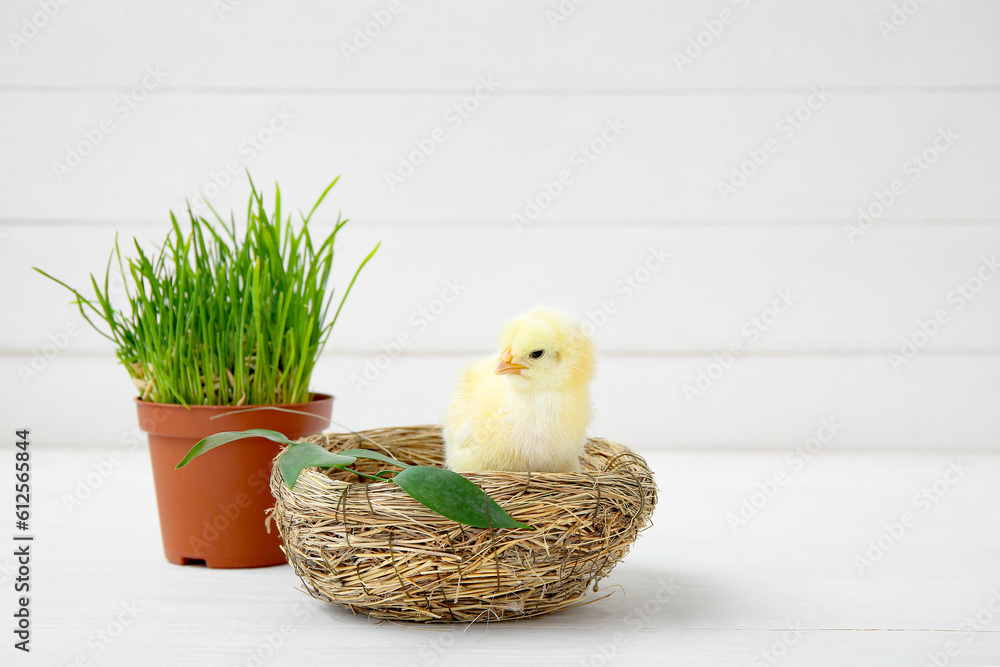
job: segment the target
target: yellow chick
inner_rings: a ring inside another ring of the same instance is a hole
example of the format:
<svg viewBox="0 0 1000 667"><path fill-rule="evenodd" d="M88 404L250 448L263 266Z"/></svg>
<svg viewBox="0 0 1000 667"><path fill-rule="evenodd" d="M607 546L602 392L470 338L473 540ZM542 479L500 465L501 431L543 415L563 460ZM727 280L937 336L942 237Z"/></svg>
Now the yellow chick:
<svg viewBox="0 0 1000 667"><path fill-rule="evenodd" d="M472 362L464 370L445 418L444 435L447 468L460 472L482 470L556 472L579 471L591 415L591 405L588 385L593 375L595 354L593 342L578 322L566 313L543 307L536 307L516 317L504 326L499 337L499 357L485 357Z"/></svg>

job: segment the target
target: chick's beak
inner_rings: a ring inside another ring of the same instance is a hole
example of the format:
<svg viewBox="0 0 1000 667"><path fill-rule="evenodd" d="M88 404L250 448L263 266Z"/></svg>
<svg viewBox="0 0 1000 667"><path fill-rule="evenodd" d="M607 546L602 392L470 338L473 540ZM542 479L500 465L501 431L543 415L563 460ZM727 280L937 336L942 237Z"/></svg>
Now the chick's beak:
<svg viewBox="0 0 1000 667"><path fill-rule="evenodd" d="M494 373L498 375L503 374L518 374L527 367L520 364L512 363L513 358L511 348L507 348L500 356L494 371Z"/></svg>

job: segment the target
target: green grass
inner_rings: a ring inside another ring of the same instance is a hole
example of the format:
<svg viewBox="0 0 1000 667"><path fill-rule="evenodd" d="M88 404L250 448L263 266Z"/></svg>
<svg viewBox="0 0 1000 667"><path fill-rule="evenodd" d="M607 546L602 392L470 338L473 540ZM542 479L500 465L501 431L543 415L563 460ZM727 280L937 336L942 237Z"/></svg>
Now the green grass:
<svg viewBox="0 0 1000 667"><path fill-rule="evenodd" d="M348 220L338 217L332 232L315 245L310 234L310 219L336 182L335 178L296 227L290 214L283 220L280 188L276 185L273 215L267 215L262 194L257 192L252 180L245 233L238 234L233 214L228 223L211 208L215 224L189 210L185 229L171 212L171 227L159 253L150 256L135 241L135 256L123 259L116 239L102 282L92 275L93 300L37 267L37 271L70 290L83 317L93 328L116 344L116 353L146 401L192 405L247 405L304 403L310 401L310 377L358 274L378 249L378 245L362 260L331 318L334 291L330 281L336 235ZM116 260L124 279L128 308L116 309L111 303L110 274Z"/></svg>

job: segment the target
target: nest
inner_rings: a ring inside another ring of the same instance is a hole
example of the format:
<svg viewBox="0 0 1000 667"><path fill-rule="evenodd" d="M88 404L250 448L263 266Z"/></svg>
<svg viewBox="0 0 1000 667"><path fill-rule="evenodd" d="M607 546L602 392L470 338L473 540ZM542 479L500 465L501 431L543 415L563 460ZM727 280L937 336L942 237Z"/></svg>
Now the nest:
<svg viewBox="0 0 1000 667"><path fill-rule="evenodd" d="M583 473L521 473L487 472L466 474L517 520L532 525L536 530L482 529L461 525L429 510L391 482L366 482L359 476L345 471L308 468L301 473L294 490L288 489L275 465L270 487L276 499L274 514L290 562L308 594L320 600L337 603L379 619L433 622L470 622L536 617L592 600L584 597L624 556L640 531L647 527L656 501L656 487L646 461L627 447L602 439L589 439L581 461ZM366 431L361 435L383 446L383 452L411 465L443 466L443 446L439 427L425 426ZM350 448L377 448L355 434L327 434L306 438L334 452ZM359 459L354 467L370 474L386 466L375 461Z"/></svg>

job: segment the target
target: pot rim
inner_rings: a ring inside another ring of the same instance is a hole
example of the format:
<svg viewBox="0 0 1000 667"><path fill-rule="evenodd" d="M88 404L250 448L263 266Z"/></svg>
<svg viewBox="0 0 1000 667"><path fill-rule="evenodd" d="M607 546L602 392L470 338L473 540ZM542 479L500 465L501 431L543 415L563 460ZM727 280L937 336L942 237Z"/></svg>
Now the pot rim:
<svg viewBox="0 0 1000 667"><path fill-rule="evenodd" d="M218 410L239 410L256 409L268 407L291 408L299 406L313 405L324 402L331 402L335 399L335 395L313 392L311 401L300 403L275 403L243 405L239 406L231 405L193 405L185 406L179 403L160 403L148 401L143 401L139 396L132 399L140 409L144 407L154 408L213 411Z"/></svg>

